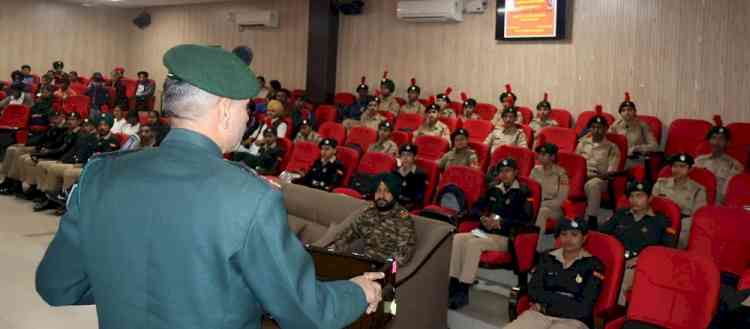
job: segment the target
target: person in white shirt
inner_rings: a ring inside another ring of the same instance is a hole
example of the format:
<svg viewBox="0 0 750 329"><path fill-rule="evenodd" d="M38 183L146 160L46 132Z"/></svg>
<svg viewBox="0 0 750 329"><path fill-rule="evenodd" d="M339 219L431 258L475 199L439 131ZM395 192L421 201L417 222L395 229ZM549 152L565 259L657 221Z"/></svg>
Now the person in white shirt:
<svg viewBox="0 0 750 329"><path fill-rule="evenodd" d="M130 113L127 115L126 122L123 126L121 132L130 136L137 135L139 131L140 127L140 124L137 112L133 112L135 113Z"/></svg>
<svg viewBox="0 0 750 329"><path fill-rule="evenodd" d="M114 122L111 129L111 132L115 134L124 133L123 130L127 124L128 124L126 119L123 115L123 113L122 109L118 106L116 106L113 110L113 116Z"/></svg>
<svg viewBox="0 0 750 329"><path fill-rule="evenodd" d="M265 122L260 125L257 129L253 131L247 139L239 146L236 152L246 152L257 156L260 145L263 145L263 134L267 129L272 128L276 130L278 138L285 138L289 127L284 119L284 105L279 100L271 100L267 106L267 117Z"/></svg>

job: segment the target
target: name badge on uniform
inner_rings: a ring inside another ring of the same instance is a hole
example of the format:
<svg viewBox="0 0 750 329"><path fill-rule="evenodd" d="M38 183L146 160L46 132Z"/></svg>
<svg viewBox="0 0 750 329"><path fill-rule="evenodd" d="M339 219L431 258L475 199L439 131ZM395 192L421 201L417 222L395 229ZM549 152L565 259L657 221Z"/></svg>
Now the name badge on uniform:
<svg viewBox="0 0 750 329"><path fill-rule="evenodd" d="M403 183L402 181L402 186L405 187L407 186L407 182L405 180Z"/></svg>
<svg viewBox="0 0 750 329"><path fill-rule="evenodd" d="M498 200L494 197L490 197L490 201L493 202L497 201Z"/></svg>
<svg viewBox="0 0 750 329"><path fill-rule="evenodd" d="M505 204L508 205L510 205L511 201L509 198L505 200Z"/></svg>
<svg viewBox="0 0 750 329"><path fill-rule="evenodd" d="M323 173L326 173L327 172L327 168L324 167L322 170Z"/></svg>
<svg viewBox="0 0 750 329"><path fill-rule="evenodd" d="M580 284L583 283L583 279L580 274L577 274L575 279L576 283Z"/></svg>
<svg viewBox="0 0 750 329"><path fill-rule="evenodd" d="M643 233L647 233L648 232L648 228L644 226L641 230Z"/></svg>

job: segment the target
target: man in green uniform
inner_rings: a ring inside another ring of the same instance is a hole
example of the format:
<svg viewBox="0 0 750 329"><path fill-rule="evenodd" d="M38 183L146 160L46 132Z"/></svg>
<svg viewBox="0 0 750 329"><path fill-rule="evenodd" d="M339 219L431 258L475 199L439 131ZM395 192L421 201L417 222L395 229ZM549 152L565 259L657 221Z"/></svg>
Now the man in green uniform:
<svg viewBox="0 0 750 329"><path fill-rule="evenodd" d="M281 192L242 165L224 160L221 154L234 149L240 141L248 119L246 105L258 92L257 80L251 70L234 55L219 48L183 44L169 50L163 58L169 73L164 85L164 104L174 126L159 148L104 154L91 159L70 195L67 214L61 219L59 229L37 270L36 290L50 305L75 305L96 304L100 327L106 328L260 328L262 313L267 312L284 328L341 328L353 322L365 312L375 311L381 294L379 285L372 281L383 277L382 273L367 273L350 281L317 282L312 258L289 229ZM123 203L138 205L138 212L114 211L115 206Z"/></svg>

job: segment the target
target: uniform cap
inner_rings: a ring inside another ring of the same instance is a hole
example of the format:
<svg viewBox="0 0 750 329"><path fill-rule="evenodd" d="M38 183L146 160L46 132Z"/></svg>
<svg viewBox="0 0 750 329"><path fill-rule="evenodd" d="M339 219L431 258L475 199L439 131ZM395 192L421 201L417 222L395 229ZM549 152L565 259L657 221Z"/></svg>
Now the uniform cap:
<svg viewBox="0 0 750 329"><path fill-rule="evenodd" d="M620 105L619 108L618 112L622 112L624 108L629 107L631 107L635 109L636 107L635 103L631 101L631 97L630 93L626 91L625 93L624 100Z"/></svg>
<svg viewBox="0 0 750 329"><path fill-rule="evenodd" d="M418 151L418 147L416 145L412 144L405 144L400 147L399 152L401 154L405 152L407 153L411 153L411 154L416 156Z"/></svg>
<svg viewBox="0 0 750 329"><path fill-rule="evenodd" d="M694 163L694 159L693 156L687 153L679 153L674 155L669 159L668 164L672 165L677 162L679 162L687 164L687 165L692 167Z"/></svg>
<svg viewBox="0 0 750 329"><path fill-rule="evenodd" d="M517 164L515 160L511 158L508 158L504 159L497 164L497 169L509 168L516 169L517 169Z"/></svg>
<svg viewBox="0 0 750 329"><path fill-rule="evenodd" d="M466 129L462 128L458 128L451 134L451 138L452 142L457 136L463 136L467 138L469 138L469 133Z"/></svg>
<svg viewBox="0 0 750 329"><path fill-rule="evenodd" d="M731 135L729 130L725 127L723 126L723 122L721 116L719 115L714 115L713 119L715 124L709 131L706 137L707 140L712 138L713 136L717 134L724 135L727 140L731 140Z"/></svg>
<svg viewBox="0 0 750 329"><path fill-rule="evenodd" d="M388 78L388 72L386 69L383 74L383 78L382 78L380 83L381 87L385 87L387 90L388 88L391 93L395 90L395 82L392 80Z"/></svg>
<svg viewBox="0 0 750 329"><path fill-rule="evenodd" d="M565 231L576 230L580 231L583 235L587 234L588 230L587 222L582 218L562 218L558 223L558 235Z"/></svg>
<svg viewBox="0 0 750 329"><path fill-rule="evenodd" d="M557 155L557 154L559 150L558 146L552 143L545 143L536 147L535 151L538 153L544 154Z"/></svg>
<svg viewBox="0 0 750 329"><path fill-rule="evenodd" d="M392 131L393 130L393 126L391 122L387 121L383 121L378 125L379 129L388 129Z"/></svg>
<svg viewBox="0 0 750 329"><path fill-rule="evenodd" d="M438 105L433 103L434 104L430 104L426 110L427 113L435 112L439 112L440 109Z"/></svg>
<svg viewBox="0 0 750 329"><path fill-rule="evenodd" d="M536 107L537 109L544 108L550 108L551 110L551 104L548 99L549 99L549 95L545 91L543 100L538 103Z"/></svg>
<svg viewBox="0 0 750 329"><path fill-rule="evenodd" d="M66 117L69 119L81 119L81 115L77 112L70 112Z"/></svg>
<svg viewBox="0 0 750 329"><path fill-rule="evenodd" d="M650 181L646 180L642 181L632 180L627 184L626 194L628 197L634 192L644 192L649 195L651 195L653 185Z"/></svg>
<svg viewBox="0 0 750 329"><path fill-rule="evenodd" d="M323 139L319 144L320 149L321 148L324 146L328 146L334 148L338 147L337 146L337 142L335 139L329 138L325 138L327 139Z"/></svg>
<svg viewBox="0 0 750 329"><path fill-rule="evenodd" d="M595 116L589 121L588 125L589 127L594 124L603 124L606 128L609 124L606 118L603 114L603 109L602 105L596 105L595 110Z"/></svg>
<svg viewBox="0 0 750 329"><path fill-rule="evenodd" d="M114 120L111 114L109 113L101 113L98 119L98 120L97 124L101 124L102 122L106 122L110 128L111 127L112 127Z"/></svg>
<svg viewBox="0 0 750 329"><path fill-rule="evenodd" d="M369 90L369 88L367 84L366 83L366 77L362 75L360 84L357 86L356 91L358 92L362 90Z"/></svg>
<svg viewBox="0 0 750 329"><path fill-rule="evenodd" d="M416 79L414 78L412 78L410 82L411 83L409 87L407 89L407 93L415 92L415 93L419 94L421 93L421 89L420 87L416 85Z"/></svg>

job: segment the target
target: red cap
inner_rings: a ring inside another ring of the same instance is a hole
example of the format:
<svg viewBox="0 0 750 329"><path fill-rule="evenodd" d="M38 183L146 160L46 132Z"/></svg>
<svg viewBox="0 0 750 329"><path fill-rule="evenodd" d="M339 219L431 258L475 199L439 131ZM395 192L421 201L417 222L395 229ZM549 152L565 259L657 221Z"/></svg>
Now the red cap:
<svg viewBox="0 0 750 329"><path fill-rule="evenodd" d="M545 91L543 101L547 102L548 100L548 93L546 92Z"/></svg>
<svg viewBox="0 0 750 329"><path fill-rule="evenodd" d="M383 79L387 79L388 76L388 72L387 67L383 74Z"/></svg>
<svg viewBox="0 0 750 329"><path fill-rule="evenodd" d="M447 96L449 96L453 90L452 87L448 87L445 91L444 95Z"/></svg>
<svg viewBox="0 0 750 329"><path fill-rule="evenodd" d="M462 101L465 102L468 98L468 97L465 92L461 92L461 95L460 93Z"/></svg>
<svg viewBox="0 0 750 329"><path fill-rule="evenodd" d="M623 99L627 102L630 102L631 101L631 97L629 92L626 91L625 94L625 99Z"/></svg>
<svg viewBox="0 0 750 329"><path fill-rule="evenodd" d="M722 119L720 115L714 115L713 118L713 120L716 126L719 127L723 127L723 123Z"/></svg>
<svg viewBox="0 0 750 329"><path fill-rule="evenodd" d="M366 78L367 77L363 76L361 78L361 84L365 84L366 82Z"/></svg>
<svg viewBox="0 0 750 329"><path fill-rule="evenodd" d="M118 67L120 66L116 67L115 66L114 71L121 73L124 73L125 71L126 70L122 67Z"/></svg>
<svg viewBox="0 0 750 329"><path fill-rule="evenodd" d="M512 91L511 85L510 84L506 84L505 87L507 93L511 93Z"/></svg>
<svg viewBox="0 0 750 329"><path fill-rule="evenodd" d="M435 97L434 95L429 97L429 102L430 104L434 104L435 102Z"/></svg>
<svg viewBox="0 0 750 329"><path fill-rule="evenodd" d="M603 109L602 105L598 104L595 107L595 112L597 116L601 116L603 113Z"/></svg>
<svg viewBox="0 0 750 329"><path fill-rule="evenodd" d="M411 85L414 86L416 85L416 80L415 78L411 78Z"/></svg>

